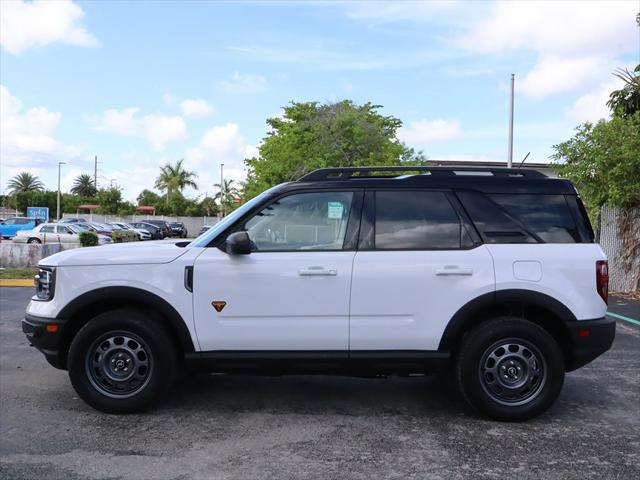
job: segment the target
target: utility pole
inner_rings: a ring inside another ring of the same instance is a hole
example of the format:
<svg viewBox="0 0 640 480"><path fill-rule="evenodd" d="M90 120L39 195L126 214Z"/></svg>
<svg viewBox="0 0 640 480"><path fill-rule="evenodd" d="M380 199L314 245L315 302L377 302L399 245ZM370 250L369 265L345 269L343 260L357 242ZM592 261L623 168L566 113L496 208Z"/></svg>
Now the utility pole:
<svg viewBox="0 0 640 480"><path fill-rule="evenodd" d="M98 176L97 174L98 170L98 166L97 155L95 155L94 160L94 187L97 192L97 180Z"/></svg>
<svg viewBox="0 0 640 480"><path fill-rule="evenodd" d="M61 194L61 165L66 164L66 162L58 162L58 183L57 198L56 219L57 222L60 218L60 214Z"/></svg>
<svg viewBox="0 0 640 480"><path fill-rule="evenodd" d="M509 137L508 154L508 158L507 167L512 169L513 155L513 139L514 117L514 79L515 75L511 73L510 98L510 105L509 128Z"/></svg>
<svg viewBox="0 0 640 480"><path fill-rule="evenodd" d="M224 199L224 182L223 169L224 165L225 164L221 163L220 178L220 189L221 209L221 215L223 218L225 214Z"/></svg>

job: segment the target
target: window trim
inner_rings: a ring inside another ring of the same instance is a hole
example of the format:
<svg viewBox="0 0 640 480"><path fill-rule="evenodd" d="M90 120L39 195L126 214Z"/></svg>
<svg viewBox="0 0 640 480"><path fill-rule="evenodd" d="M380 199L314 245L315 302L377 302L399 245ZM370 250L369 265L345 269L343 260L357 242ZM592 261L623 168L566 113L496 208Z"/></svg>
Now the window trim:
<svg viewBox="0 0 640 480"><path fill-rule="evenodd" d="M365 201L363 207L361 233L358 245L358 251L377 252L418 251L463 251L472 250L483 244L481 238L469 220L467 215L460 207L452 189L436 188L405 188L391 187L389 188L383 188L367 189L365 193ZM410 192L443 193L460 222L460 227L468 233L472 240L472 245L464 247L461 240L460 248L408 248L378 249L375 245L375 210L376 204L375 193L384 191L389 192ZM372 246L366 246L369 242Z"/></svg>
<svg viewBox="0 0 640 480"><path fill-rule="evenodd" d="M267 199L262 203L257 205L224 231L205 248L216 247L225 252L225 243L226 239L229 235L238 231L244 231L247 222L259 212L285 197L302 194L313 193L327 193L352 192L352 202L346 229L345 236L342 249L302 250L297 249L275 250L262 250L252 251L251 254L270 253L289 253L344 252L357 250L357 240L359 235L364 189L346 188L311 188L296 190L286 191Z"/></svg>

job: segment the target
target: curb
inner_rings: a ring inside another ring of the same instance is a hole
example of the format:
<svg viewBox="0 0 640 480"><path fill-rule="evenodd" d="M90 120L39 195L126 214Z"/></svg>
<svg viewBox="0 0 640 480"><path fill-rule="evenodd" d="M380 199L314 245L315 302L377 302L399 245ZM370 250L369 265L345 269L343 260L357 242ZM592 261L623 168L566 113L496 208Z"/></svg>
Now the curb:
<svg viewBox="0 0 640 480"><path fill-rule="evenodd" d="M0 287L34 287L34 279L0 279Z"/></svg>

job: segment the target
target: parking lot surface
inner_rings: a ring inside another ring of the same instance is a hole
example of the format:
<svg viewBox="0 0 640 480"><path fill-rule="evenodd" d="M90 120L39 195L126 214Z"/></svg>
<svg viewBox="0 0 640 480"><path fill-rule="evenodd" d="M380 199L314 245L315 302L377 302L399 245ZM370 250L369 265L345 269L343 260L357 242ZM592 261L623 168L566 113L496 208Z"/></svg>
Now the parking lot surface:
<svg viewBox="0 0 640 480"><path fill-rule="evenodd" d="M65 372L53 369L22 335L20 322L32 288L0 288L0 478L5 479L268 479L461 479L465 478L572 479L640 479L640 328L620 320L613 349L590 365L568 375L561 396L548 413L527 423L511 424L480 419L463 402L445 377L370 379L315 376L267 377L203 375L185 377L159 406L146 414L121 416L103 414L88 407L76 395Z"/></svg>

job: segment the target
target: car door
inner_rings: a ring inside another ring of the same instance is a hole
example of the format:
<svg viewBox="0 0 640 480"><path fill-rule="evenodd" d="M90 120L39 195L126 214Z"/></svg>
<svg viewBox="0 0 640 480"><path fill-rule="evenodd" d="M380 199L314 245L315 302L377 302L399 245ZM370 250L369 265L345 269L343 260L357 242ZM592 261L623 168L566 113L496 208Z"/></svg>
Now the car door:
<svg viewBox="0 0 640 480"><path fill-rule="evenodd" d="M78 236L74 234L74 233L69 227L62 225L56 225L56 231L58 242L63 243L78 243L79 241Z"/></svg>
<svg viewBox="0 0 640 480"><path fill-rule="evenodd" d="M231 255L218 248L208 247L196 260L193 273L194 313L198 339L202 350L335 351L348 352L349 297L352 268L359 222L362 193L351 191L317 191L284 195L274 200L248 219L242 219L231 231L246 230L252 244L252 253L245 255Z"/></svg>
<svg viewBox="0 0 640 480"><path fill-rule="evenodd" d="M380 190L366 193L359 249L354 260L350 318L350 348L352 352L360 350L437 350L443 332L452 316L467 302L482 294L493 291L495 283L492 258L486 247L482 245L453 194L445 191L415 190Z"/></svg>
<svg viewBox="0 0 640 480"><path fill-rule="evenodd" d="M38 232L36 235L42 243L57 243L57 236L55 232L55 228L54 225L49 225L45 224L41 226L38 231L37 227L34 231Z"/></svg>

